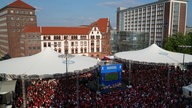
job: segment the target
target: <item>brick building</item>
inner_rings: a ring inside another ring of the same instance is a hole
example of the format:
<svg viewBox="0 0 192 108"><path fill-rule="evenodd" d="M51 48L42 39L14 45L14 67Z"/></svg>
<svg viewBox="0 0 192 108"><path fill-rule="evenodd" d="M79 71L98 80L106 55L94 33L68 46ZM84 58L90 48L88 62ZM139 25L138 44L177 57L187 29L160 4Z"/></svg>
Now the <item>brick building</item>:
<svg viewBox="0 0 192 108"><path fill-rule="evenodd" d="M21 46L20 45L21 33L23 32L23 28L26 26L37 26L37 22L35 12L35 8L27 4L20 0L16 0L16 1L0 9L0 57L5 56L3 55L8 54L12 57L16 57L21 56L20 53Z"/></svg>
<svg viewBox="0 0 192 108"><path fill-rule="evenodd" d="M187 2L186 0L158 0L158 1L134 7L126 8L128 9L124 8L121 7L117 9L117 30L120 31L124 31L143 32L149 32L150 36L149 40L149 45L155 43L161 46L164 44L168 36L170 36L178 32L186 33L185 32L186 28Z"/></svg>

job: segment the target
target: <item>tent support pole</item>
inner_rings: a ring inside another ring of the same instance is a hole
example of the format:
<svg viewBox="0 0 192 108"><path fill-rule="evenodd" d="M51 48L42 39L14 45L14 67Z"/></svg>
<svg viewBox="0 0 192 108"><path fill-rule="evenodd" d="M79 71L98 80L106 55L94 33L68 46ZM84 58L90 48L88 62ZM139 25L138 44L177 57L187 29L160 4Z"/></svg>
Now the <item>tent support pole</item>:
<svg viewBox="0 0 192 108"><path fill-rule="evenodd" d="M23 96L23 108L27 108L26 105L27 107L26 102L26 93L25 89L26 91L25 86L25 78L26 77L22 76L22 90L23 94L22 92Z"/></svg>
<svg viewBox="0 0 192 108"><path fill-rule="evenodd" d="M129 87L131 84L131 61L129 61Z"/></svg>

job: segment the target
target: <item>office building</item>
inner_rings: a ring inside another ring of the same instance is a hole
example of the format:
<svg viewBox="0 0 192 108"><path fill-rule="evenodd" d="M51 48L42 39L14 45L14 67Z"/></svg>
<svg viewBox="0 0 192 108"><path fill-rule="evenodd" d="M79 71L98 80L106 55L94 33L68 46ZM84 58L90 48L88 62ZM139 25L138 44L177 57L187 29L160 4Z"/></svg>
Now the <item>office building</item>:
<svg viewBox="0 0 192 108"><path fill-rule="evenodd" d="M149 32L150 36L149 41L149 45L155 43L161 46L165 43L167 38L172 35L178 32L180 32L185 33L186 29L186 25L187 5L187 1L185 0L158 0L158 1L134 7L127 8L119 7L117 10L117 30L120 31L124 31L143 32Z"/></svg>

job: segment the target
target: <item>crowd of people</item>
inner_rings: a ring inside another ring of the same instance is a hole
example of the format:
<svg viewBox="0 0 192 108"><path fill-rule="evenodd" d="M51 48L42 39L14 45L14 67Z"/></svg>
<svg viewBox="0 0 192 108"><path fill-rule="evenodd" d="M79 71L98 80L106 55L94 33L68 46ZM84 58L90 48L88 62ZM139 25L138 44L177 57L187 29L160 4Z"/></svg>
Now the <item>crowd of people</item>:
<svg viewBox="0 0 192 108"><path fill-rule="evenodd" d="M108 90L110 91L105 93L93 92L86 86L88 81L94 80L94 76L93 71L81 74L80 74L78 78L79 82L77 84L77 75L73 75L68 77L69 78L63 77L51 79L31 80L27 87L26 91L27 95L27 104L28 108L40 108L38 107L47 108L62 108L67 106L71 108L71 107L75 107L78 105L83 108L89 108L93 107L104 108L111 108L115 107L122 108L120 107L146 108L150 107L155 108L174 108L176 107L181 108L192 107L192 99L186 97L182 95L182 86L188 85L192 83L192 70L186 70L184 71L177 67L165 65L149 64L137 64L131 63L131 70L127 64L123 64L124 71L122 74L122 83L128 84L126 88L121 88L114 90ZM22 95L19 95L15 104L19 108L23 103Z"/></svg>

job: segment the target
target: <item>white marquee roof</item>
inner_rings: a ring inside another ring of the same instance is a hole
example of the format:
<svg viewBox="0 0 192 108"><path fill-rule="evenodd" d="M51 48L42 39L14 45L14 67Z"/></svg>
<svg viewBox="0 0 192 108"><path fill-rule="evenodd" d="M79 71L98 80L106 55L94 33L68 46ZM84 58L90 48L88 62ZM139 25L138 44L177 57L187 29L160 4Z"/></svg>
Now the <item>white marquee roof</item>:
<svg viewBox="0 0 192 108"><path fill-rule="evenodd" d="M66 63L65 58L59 58L58 56L62 54L56 52L50 48L48 48L43 51L37 54L30 56L24 57L14 58L7 60L1 61L0 64L0 73L12 74L19 75L25 74L28 75L49 75L58 74L62 74L66 72ZM88 68L94 67L96 66L98 61L95 59L90 57L74 55L75 56L69 59L68 60L68 72L73 72L77 70L90 69Z"/></svg>
<svg viewBox="0 0 192 108"><path fill-rule="evenodd" d="M141 62L156 63L171 64L178 65L183 63L183 53L181 53L171 52L163 49L159 47L155 44L152 44L152 45L144 49L135 51L130 51L120 52L115 54L115 58L119 59L117 58L128 60L136 61ZM186 54L184 56L184 62L187 63L192 62L192 55Z"/></svg>

